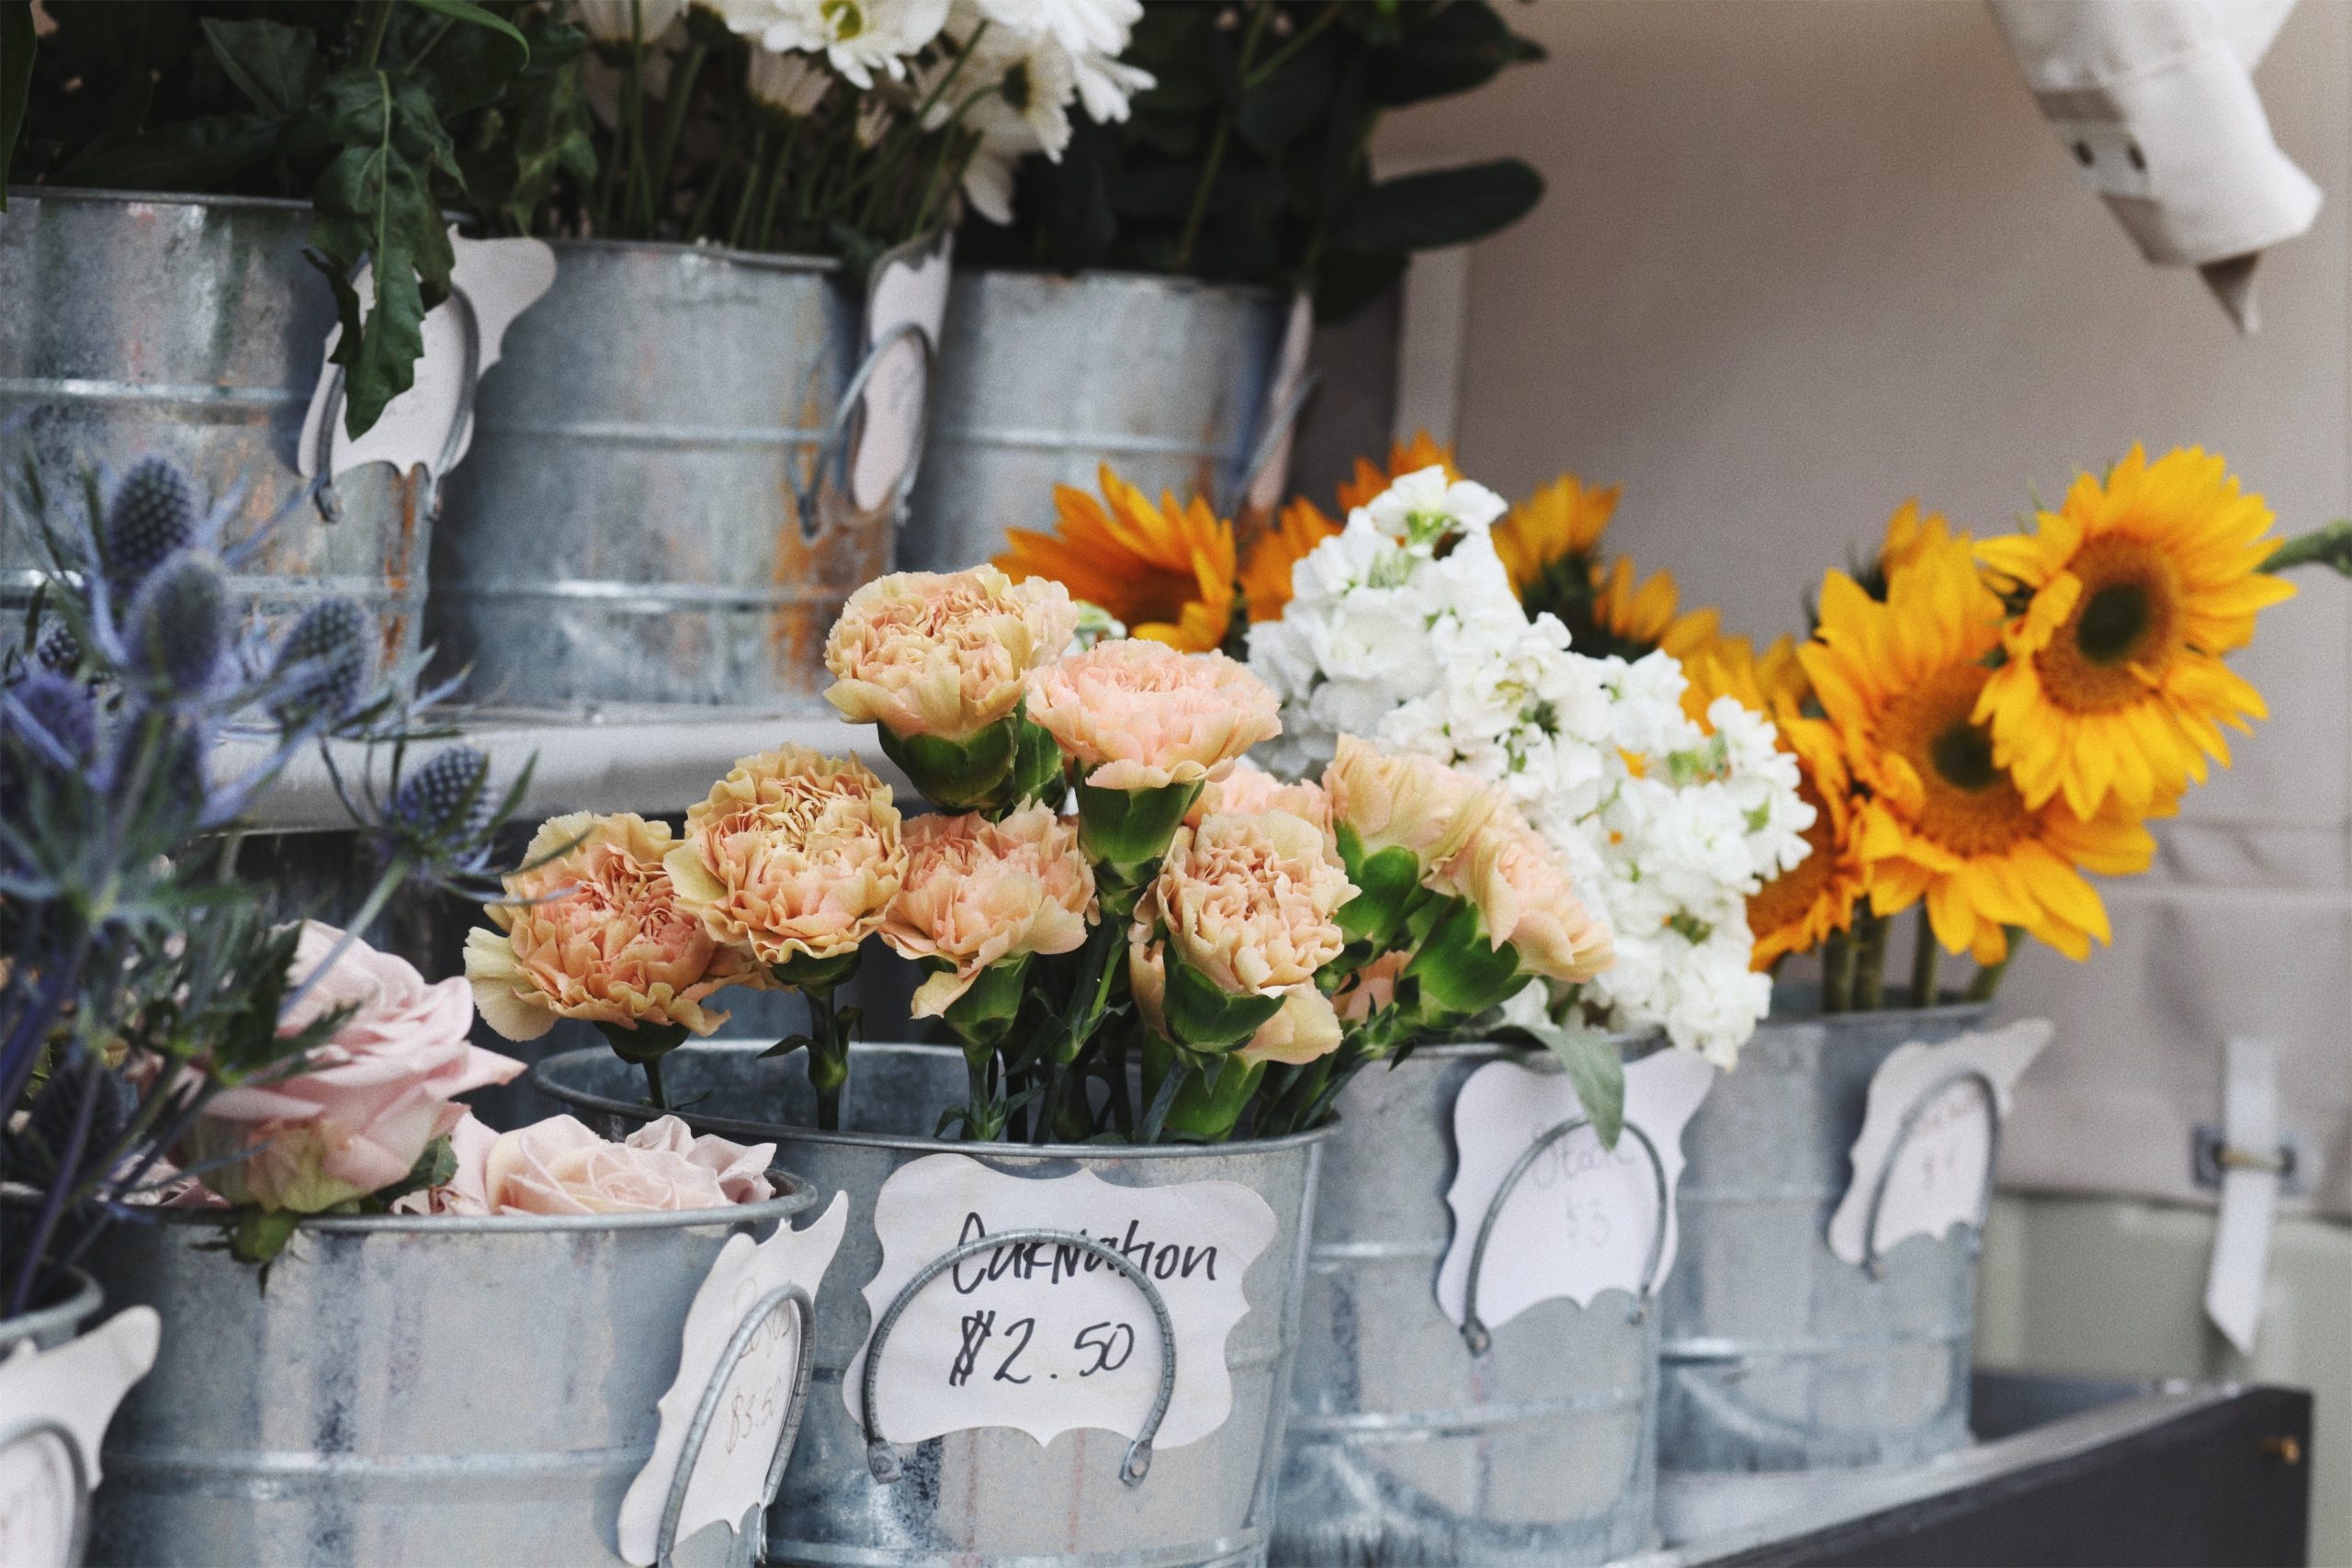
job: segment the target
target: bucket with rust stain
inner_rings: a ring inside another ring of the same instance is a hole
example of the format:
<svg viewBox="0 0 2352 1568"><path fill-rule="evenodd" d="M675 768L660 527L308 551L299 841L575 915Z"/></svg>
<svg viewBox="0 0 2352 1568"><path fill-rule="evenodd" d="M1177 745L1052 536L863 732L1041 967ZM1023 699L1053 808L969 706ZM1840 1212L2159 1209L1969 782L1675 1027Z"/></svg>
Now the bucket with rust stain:
<svg viewBox="0 0 2352 1568"><path fill-rule="evenodd" d="M302 257L312 209L302 202L39 188L15 189L0 222L0 431L10 452L23 443L56 482L90 460L121 469L150 453L172 457L215 497L242 479L246 488L226 544L277 518L238 566L232 586L243 604L275 626L325 596L348 596L367 605L384 630L387 662L413 654L420 644L433 515L431 479L422 467L401 474L384 463L364 465L337 479L334 521L302 498L297 450L335 311L326 283ZM51 564L39 540L14 534L0 539L0 599L21 603Z"/></svg>
<svg viewBox="0 0 2352 1568"><path fill-rule="evenodd" d="M433 563L433 637L448 669L471 664L469 695L477 701L546 705L616 702L737 704L813 695L824 684L823 638L850 592L888 569L913 462L869 462L867 386L888 356L930 355L918 327L870 332L868 294L833 260L656 243L558 240L555 285L505 335L501 361L483 376L471 459L453 477ZM926 374L911 385L917 421Z"/></svg>
<svg viewBox="0 0 2352 1568"><path fill-rule="evenodd" d="M909 568L950 571L989 559L1005 549L1007 528L1052 529L1056 484L1098 493L1098 468L1107 465L1158 502L1163 491L1206 498L1222 517L1233 518L1246 501L1267 509L1286 480L1290 431L1306 396L1306 301L1273 288L1106 271L1067 276L1010 269L959 269L951 285L933 415L899 558Z"/></svg>

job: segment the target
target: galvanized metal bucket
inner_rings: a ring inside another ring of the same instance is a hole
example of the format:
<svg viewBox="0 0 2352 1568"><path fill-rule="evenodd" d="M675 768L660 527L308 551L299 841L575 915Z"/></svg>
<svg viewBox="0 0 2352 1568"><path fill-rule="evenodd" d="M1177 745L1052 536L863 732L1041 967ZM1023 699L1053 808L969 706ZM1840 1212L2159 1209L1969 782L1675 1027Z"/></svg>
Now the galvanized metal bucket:
<svg viewBox="0 0 2352 1568"><path fill-rule="evenodd" d="M265 1278L223 1249L217 1213L164 1210L150 1223L112 1225L91 1257L110 1300L155 1305L164 1323L156 1368L122 1404L106 1440L92 1553L99 1562L169 1565L619 1564L615 1527L623 1496L655 1449L660 1401L676 1376L687 1309L727 1239L746 1230L763 1235L816 1201L811 1185L793 1178L780 1197L722 1210L562 1216L321 1216L306 1220ZM754 1303L750 1319L797 1314L807 1358L806 1296ZM758 1519L734 1540L731 1563L757 1562ZM671 1564L681 1491L673 1488L662 1538L662 1563ZM716 1561L715 1530L694 1537L695 1561Z"/></svg>
<svg viewBox="0 0 2352 1568"><path fill-rule="evenodd" d="M879 359L908 336L930 352L919 329L899 329L862 351L867 300L835 261L663 243L559 240L553 288L506 333L501 360L483 376L471 459L452 476L433 564L433 637L450 667L471 663L470 696L481 702L553 705L612 702L741 704L817 693L825 636L848 593L888 569L912 465L877 495L857 496L848 473L862 430L862 391Z"/></svg>
<svg viewBox="0 0 2352 1568"><path fill-rule="evenodd" d="M275 624L326 596L346 595L369 607L383 628L388 663L418 649L434 513L431 472L368 463L335 482L334 522L317 505L295 505L309 484L298 472L298 446L335 311L327 286L302 256L312 209L302 202L40 189L14 189L0 221L0 427L20 418L0 450L24 440L51 475L96 458L119 468L152 452L173 457L214 495L242 477L247 487L234 530L249 530L285 512L232 582L243 604ZM20 603L47 564L36 539L0 538L0 592Z"/></svg>
<svg viewBox="0 0 2352 1568"><path fill-rule="evenodd" d="M759 1058L765 1043L687 1044L664 1058L666 1087L689 1123L712 1132L779 1142L779 1157L851 1201L849 1224L819 1317L814 1392L803 1434L770 1519L770 1551L775 1562L898 1568L944 1562L1029 1568L1152 1568L1263 1563L1271 1535L1306 1253L1324 1133L1227 1145L1023 1145L942 1142L924 1135L942 1107L962 1101L967 1081L962 1054L949 1047L875 1043L854 1049L840 1134L807 1131L814 1100L796 1062ZM1088 1169L1112 1184L1146 1188L1218 1180L1242 1183L1267 1200L1280 1228L1243 1280L1249 1309L1227 1343L1232 1411L1213 1436L1151 1454L1145 1473L1130 1446L1080 1429L1042 1444L1017 1428L961 1431L918 1444L899 1480L876 1480L866 1435L842 1402L841 1379L866 1338L870 1314L859 1291L884 1263L873 1215L883 1183L900 1167L943 1151L967 1155L995 1171L1044 1179ZM533 1068L535 1085L582 1111L642 1121L638 1070L602 1047L554 1055Z"/></svg>
<svg viewBox="0 0 2352 1568"><path fill-rule="evenodd" d="M1224 517L1234 516L1247 492L1278 496L1287 473L1289 435L1308 389L1303 370L1306 319L1296 297L1268 288L1120 272L1049 273L978 267L957 270L951 287L932 425L899 558L910 570L955 570L988 560L1005 549L1008 527L1052 528L1055 484L1097 492L1099 466L1106 463L1157 501L1163 491L1208 498Z"/></svg>
<svg viewBox="0 0 2352 1568"><path fill-rule="evenodd" d="M1549 1056L1497 1044L1424 1046L1395 1068L1368 1068L1344 1092L1316 1220L1273 1560L1285 1564L1600 1564L1653 1545L1658 1330L1656 1313L1613 1291L1582 1308L1565 1299L1540 1303L1487 1332L1488 1351L1477 1355L1436 1303L1434 1285L1453 1226L1446 1195L1456 1163L1453 1105L1468 1077L1492 1062L1551 1063Z"/></svg>
<svg viewBox="0 0 2352 1568"><path fill-rule="evenodd" d="M1906 1238L1867 1269L1838 1258L1826 1245L1827 1225L1851 1179L1850 1152L1862 1125L1871 1077L1905 1042L1942 1043L1983 1023L1989 1003L1835 1015L1785 1016L1782 998L1688 1126L1679 1197L1680 1254L1663 1294L1661 1458L1671 1512L1676 1487L1714 1475L1916 1462L1966 1444L1979 1229Z"/></svg>

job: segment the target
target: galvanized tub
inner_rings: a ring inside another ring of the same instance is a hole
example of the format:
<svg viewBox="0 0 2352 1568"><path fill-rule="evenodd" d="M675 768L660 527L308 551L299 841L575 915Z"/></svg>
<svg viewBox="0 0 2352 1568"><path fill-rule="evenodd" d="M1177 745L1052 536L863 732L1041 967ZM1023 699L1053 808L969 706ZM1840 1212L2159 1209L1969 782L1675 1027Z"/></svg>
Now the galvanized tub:
<svg viewBox="0 0 2352 1568"><path fill-rule="evenodd" d="M1793 1017L1777 1011L1761 1025L1685 1130L1679 1262L1663 1292L1661 1458L1672 1513L1677 1487L1721 1475L1916 1462L1965 1445L1980 1230L1906 1238L1869 1269L1840 1260L1827 1247L1827 1225L1851 1179L1849 1152L1860 1131L1871 1075L1904 1043L1943 1043L1984 1023L1990 1004Z"/></svg>
<svg viewBox="0 0 2352 1568"><path fill-rule="evenodd" d="M770 1552L776 1562L896 1568L951 1562L1010 1568L1150 1568L1264 1563L1271 1537L1306 1243L1325 1132L1227 1145L1028 1145L943 1142L919 1134L967 1091L964 1057L953 1047L876 1043L854 1048L841 1133L808 1132L814 1100L797 1062L758 1057L764 1042L685 1045L664 1059L668 1092L690 1124L728 1136L778 1140L779 1158L851 1201L848 1227L820 1312L808 1418L770 1519ZM1243 1280L1250 1309L1227 1342L1232 1412L1212 1437L1150 1454L1148 1473L1132 1484L1123 1477L1125 1443L1096 1431L1069 1431L1045 1445L1017 1428L966 1430L918 1444L902 1480L882 1483L870 1470L867 1438L841 1399L843 1372L866 1339L870 1314L860 1291L884 1262L873 1219L880 1187L900 1167L943 1151L966 1155L998 1171L1047 1179L1087 1168L1113 1184L1148 1188L1220 1180L1242 1183L1267 1200L1280 1228ZM584 1111L642 1121L639 1070L601 1047L554 1055L532 1070L536 1086Z"/></svg>
<svg viewBox="0 0 2352 1568"><path fill-rule="evenodd" d="M1316 1218L1273 1560L1296 1564L1600 1564L1653 1545L1658 1333L1657 1314L1613 1290L1582 1308L1565 1299L1542 1302L1491 1330L1488 1353L1478 1356L1437 1305L1434 1284L1453 1228L1446 1195L1455 1167L1453 1101L1471 1075L1496 1060L1539 1067L1551 1057L1497 1044L1425 1045L1395 1068L1369 1067L1343 1093Z"/></svg>
<svg viewBox="0 0 2352 1568"><path fill-rule="evenodd" d="M25 442L51 475L96 458L119 468L152 452L175 457L214 496L242 478L247 488L229 541L286 511L232 581L243 603L274 624L327 596L346 595L366 604L383 629L387 662L415 652L421 634L434 507L430 473L368 463L335 482L336 521L300 499L309 483L298 473L298 446L335 311L327 284L302 257L312 210L301 202L16 188L0 220L0 451ZM0 536L0 594L20 603L48 563L37 540ZM340 406L329 410L328 427L340 435Z"/></svg>
<svg viewBox="0 0 2352 1568"><path fill-rule="evenodd" d="M848 593L888 569L911 468L876 495L856 497L846 476L860 432L860 395L875 363L908 333L902 328L861 352L867 301L836 261L665 243L556 240L556 280L547 296L507 331L500 361L483 376L471 459L453 476L433 559L432 636L450 669L471 663L469 695L477 701L550 705L611 702L739 704L815 694L824 682L823 640Z"/></svg>
<svg viewBox="0 0 2352 1568"><path fill-rule="evenodd" d="M110 1301L155 1305L164 1323L156 1368L125 1402L105 1441L92 1552L96 1562L198 1565L618 1564L615 1527L623 1496L654 1450L659 1402L676 1376L686 1311L725 1242L739 1232L766 1235L816 1201L810 1184L796 1179L780 1197L722 1210L573 1216L321 1216L306 1220L265 1279L222 1249L218 1213L166 1210L149 1224L115 1224L91 1256ZM735 1540L732 1562L756 1562L756 1529ZM695 1537L695 1561L714 1561L717 1531ZM754 1317L807 1306L755 1304Z"/></svg>
<svg viewBox="0 0 2352 1568"><path fill-rule="evenodd" d="M1120 272L1053 273L976 267L957 270L951 285L933 416L899 560L909 570L955 570L988 560L1004 550L1008 527L1052 529L1057 483L1096 493L1102 463L1157 501L1163 491L1207 497L1222 517L1234 517L1247 491L1277 497L1287 472L1289 436L1308 387L1303 370L1306 319L1299 298L1270 288Z"/></svg>

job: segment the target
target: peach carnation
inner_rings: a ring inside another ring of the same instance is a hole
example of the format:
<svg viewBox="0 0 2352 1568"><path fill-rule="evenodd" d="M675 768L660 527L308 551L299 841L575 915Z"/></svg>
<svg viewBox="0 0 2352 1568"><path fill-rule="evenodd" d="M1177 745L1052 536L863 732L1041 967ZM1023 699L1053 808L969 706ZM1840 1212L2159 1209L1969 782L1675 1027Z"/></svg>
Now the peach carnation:
<svg viewBox="0 0 2352 1568"><path fill-rule="evenodd" d="M1136 921L1163 924L1170 945L1191 966L1228 995L1267 994L1312 982L1317 970L1338 955L1345 941L1333 916L1356 890L1328 852L1322 834L1313 823L1284 812L1272 811L1251 816L1220 813L1204 818L1197 828L1179 829L1155 881L1137 908Z"/></svg>
<svg viewBox="0 0 2352 1568"><path fill-rule="evenodd" d="M731 982L762 983L765 976L742 951L718 943L699 919L681 908L662 858L674 847L670 827L628 813L600 817L580 812L543 823L526 853L527 869L502 879L514 903L489 905L487 914L497 929L469 931L464 967L481 1017L505 1039L537 1039L561 1016L613 1024L683 1027L697 1036L712 1033L729 1017L700 1003Z"/></svg>
<svg viewBox="0 0 2352 1568"><path fill-rule="evenodd" d="M1527 823L1516 807L1505 802L1429 883L1435 889L1475 905L1492 947L1511 943L1528 973L1569 984L1587 980L1608 967L1613 959L1611 932L1587 911L1573 891L1569 875L1556 851Z"/></svg>
<svg viewBox="0 0 2352 1568"><path fill-rule="evenodd" d="M748 948L763 964L782 964L801 957L821 960L846 955L879 929L906 876L907 858L890 788L857 761L827 758L808 748L790 746L743 760L687 813L684 840L663 858L681 905L697 916L717 942Z"/></svg>
<svg viewBox="0 0 2352 1568"><path fill-rule="evenodd" d="M1087 927L1095 919L1093 872L1079 848L1077 822L1034 804L993 823L978 815L919 817L905 828L908 862L905 882L880 931L884 941L903 958L945 960L953 968L930 976L911 999L913 1017L941 1014L967 990L984 968L1022 954L1067 953L1083 945Z"/></svg>
<svg viewBox="0 0 2352 1568"><path fill-rule="evenodd" d="M1503 798L1492 785L1465 772L1420 754L1389 754L1353 736L1341 734L1323 781L1335 819L1354 830L1368 855L1396 846L1412 852L1427 873L1456 856L1502 804Z"/></svg>
<svg viewBox="0 0 2352 1568"><path fill-rule="evenodd" d="M1080 613L1062 583L1038 577L1016 584L991 565L950 574L903 572L875 580L851 596L827 638L826 664L837 680L824 695L849 721L879 723L899 737L924 735L960 742L1012 713L1023 697L1025 676L1069 648Z"/></svg>
<svg viewBox="0 0 2352 1568"><path fill-rule="evenodd" d="M1205 817L1221 812L1248 815L1280 810L1310 821L1329 834L1333 818L1331 800L1322 786L1311 780L1286 784L1243 758L1221 779L1206 785L1184 820L1187 827L1197 827Z"/></svg>
<svg viewBox="0 0 2352 1568"><path fill-rule="evenodd" d="M1348 980L1333 998L1338 1018L1348 1023L1358 1024L1394 1003L1396 984L1411 955L1403 950L1391 950L1379 954Z"/></svg>
<svg viewBox="0 0 2352 1568"><path fill-rule="evenodd" d="M1103 790L1135 791L1222 778L1248 749L1279 733L1278 701L1272 691L1245 667L1219 653L1184 654L1160 643L1130 639L1107 642L1032 672L1028 679L1028 711L1087 772L1084 783Z"/></svg>

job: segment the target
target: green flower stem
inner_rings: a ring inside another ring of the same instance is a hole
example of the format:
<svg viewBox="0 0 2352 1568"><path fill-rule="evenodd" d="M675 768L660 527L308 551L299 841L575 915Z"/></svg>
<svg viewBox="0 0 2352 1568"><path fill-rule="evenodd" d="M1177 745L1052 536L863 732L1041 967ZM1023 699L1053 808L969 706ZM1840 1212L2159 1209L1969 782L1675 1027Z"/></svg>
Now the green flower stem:
<svg viewBox="0 0 2352 1568"><path fill-rule="evenodd" d="M709 52L709 44L697 40L691 46L683 63L673 72L667 98L662 138L650 164L653 183L645 193L644 220L648 235L651 235L656 217L651 192L669 189L683 123L691 103L695 81Z"/></svg>
<svg viewBox="0 0 2352 1568"><path fill-rule="evenodd" d="M770 168L768 145L770 131L763 118L755 133L752 155L729 232L728 243L730 248L741 249L751 221L755 200L768 184Z"/></svg>
<svg viewBox="0 0 2352 1568"><path fill-rule="evenodd" d="M660 1055L651 1055L643 1059L641 1066L647 1082L650 1102L653 1109L667 1111L670 1107L663 1082Z"/></svg>
<svg viewBox="0 0 2352 1568"><path fill-rule="evenodd" d="M1967 999L1972 1002L1986 1002L1994 999L2007 970L2025 936L2023 928L2016 926L2004 927L2007 942L2003 958L1991 964L1980 965L1966 993Z"/></svg>
<svg viewBox="0 0 2352 1568"><path fill-rule="evenodd" d="M1234 128L1238 104L1230 99L1222 106L1170 271L1181 274L1189 270L1194 247ZM1247 83L1257 46L1277 6L1262 1L1252 6L1249 27L1244 38L1238 63L1240 78Z"/></svg>
<svg viewBox="0 0 2352 1568"><path fill-rule="evenodd" d="M1917 913L1917 921L1911 975L1911 1004L1915 1009L1935 1006L1938 998L1938 974L1941 951L1923 900Z"/></svg>
<svg viewBox="0 0 2352 1568"><path fill-rule="evenodd" d="M1826 1013L1837 1013L1850 1010L1853 1005L1855 955L1853 936L1847 932L1833 932L1825 939L1822 951L1823 977L1822 989L1822 1010Z"/></svg>
<svg viewBox="0 0 2352 1568"><path fill-rule="evenodd" d="M366 31L357 62L361 66L371 69L378 63L396 0L375 0L369 10Z"/></svg>
<svg viewBox="0 0 2352 1568"><path fill-rule="evenodd" d="M1891 918L1866 911L1857 916L1853 1009L1862 1011L1879 1010L1883 1005L1884 972Z"/></svg>
<svg viewBox="0 0 2352 1568"><path fill-rule="evenodd" d="M841 1021L833 1002L835 987L802 987L809 1010L812 1041L808 1066L810 1080L816 1092L818 1126L820 1131L839 1131L841 1097L848 1077L847 1042L842 1038Z"/></svg>

